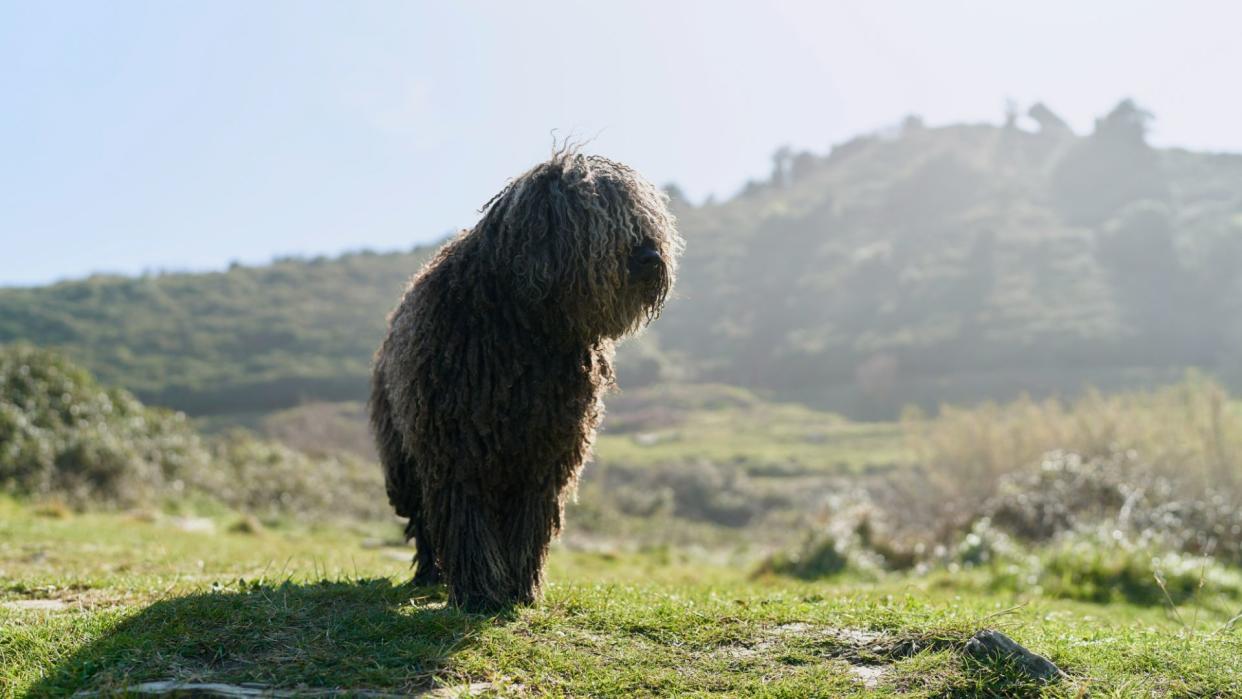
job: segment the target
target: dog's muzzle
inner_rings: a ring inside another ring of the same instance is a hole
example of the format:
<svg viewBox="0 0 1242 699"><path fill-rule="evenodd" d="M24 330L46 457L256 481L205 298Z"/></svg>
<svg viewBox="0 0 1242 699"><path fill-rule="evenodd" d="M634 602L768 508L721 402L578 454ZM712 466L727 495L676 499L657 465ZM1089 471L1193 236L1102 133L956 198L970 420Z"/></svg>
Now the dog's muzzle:
<svg viewBox="0 0 1242 699"><path fill-rule="evenodd" d="M629 272L632 278L646 281L660 278L663 262L662 258L658 251L652 248L643 247L635 251L630 257L628 264Z"/></svg>

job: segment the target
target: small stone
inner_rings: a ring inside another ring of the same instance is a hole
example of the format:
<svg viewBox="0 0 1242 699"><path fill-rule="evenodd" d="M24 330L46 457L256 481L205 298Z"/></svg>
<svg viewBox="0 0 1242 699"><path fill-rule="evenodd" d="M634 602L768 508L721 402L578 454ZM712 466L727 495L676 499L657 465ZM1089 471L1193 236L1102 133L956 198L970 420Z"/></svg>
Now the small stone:
<svg viewBox="0 0 1242 699"><path fill-rule="evenodd" d="M1017 668L1029 677L1047 682L1052 682L1066 677L1065 673L1048 659L1027 649L999 631L986 629L977 633L965 646L966 653L977 660L984 662L991 660L1003 660L1014 663Z"/></svg>
<svg viewBox="0 0 1242 699"><path fill-rule="evenodd" d="M19 600L4 602L2 606L9 609L22 610L59 611L64 609L68 606L63 600L55 599L29 599L27 600Z"/></svg>
<svg viewBox="0 0 1242 699"><path fill-rule="evenodd" d="M850 665L849 670L850 674L863 684L864 688L869 690L878 688L881 682L891 671L892 666L878 665L880 666L864 665Z"/></svg>
<svg viewBox="0 0 1242 699"><path fill-rule="evenodd" d="M182 531L198 533L214 533L216 526L214 521L209 518L201 517L175 517L170 520L171 524L176 528Z"/></svg>

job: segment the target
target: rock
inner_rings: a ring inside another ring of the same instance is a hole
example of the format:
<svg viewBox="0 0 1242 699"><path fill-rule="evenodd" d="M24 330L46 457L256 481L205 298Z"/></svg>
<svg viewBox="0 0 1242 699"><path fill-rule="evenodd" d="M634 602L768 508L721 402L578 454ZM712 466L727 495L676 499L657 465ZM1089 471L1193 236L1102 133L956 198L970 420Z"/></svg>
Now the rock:
<svg viewBox="0 0 1242 699"><path fill-rule="evenodd" d="M182 531L200 533L214 533L216 528L215 522L209 518L201 517L175 517L170 520L171 525Z"/></svg>
<svg viewBox="0 0 1242 699"><path fill-rule="evenodd" d="M68 606L63 600L55 599L28 599L3 602L0 606L10 609L21 610L59 611L64 609Z"/></svg>
<svg viewBox="0 0 1242 699"><path fill-rule="evenodd" d="M892 670L892 665L849 665L848 669L851 675L861 682L865 689L872 690L878 688L881 682Z"/></svg>
<svg viewBox="0 0 1242 699"><path fill-rule="evenodd" d="M966 654L982 662L1001 660L1011 663L1027 676L1047 682L1053 682L1066 677L1065 673L1048 659L1027 649L999 631L986 629L977 633L965 646Z"/></svg>

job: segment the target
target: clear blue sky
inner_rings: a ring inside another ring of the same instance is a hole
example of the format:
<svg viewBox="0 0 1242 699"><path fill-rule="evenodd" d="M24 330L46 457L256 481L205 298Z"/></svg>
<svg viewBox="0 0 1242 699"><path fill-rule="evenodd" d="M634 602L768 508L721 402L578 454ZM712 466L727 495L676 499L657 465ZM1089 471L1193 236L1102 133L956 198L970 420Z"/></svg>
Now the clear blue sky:
<svg viewBox="0 0 1242 699"><path fill-rule="evenodd" d="M1006 99L1046 102L1081 131L1122 97L1131 96L1156 114L1154 141L1203 149L1242 151L1242 101L1237 86L1242 57L1242 5L1229 2L880 2L645 1L585 2L311 2L10 2L0 0L0 284L33 284L100 271L221 268L233 260L259 264L275 255L407 248L473 222L476 209L510 177L549 153L553 133L594 139L589 149L632 163L657 183L676 182L694 198L732 193L748 178L766 175L772 150L783 144L824 152L830 144L919 113L930 123L1000 120Z"/></svg>

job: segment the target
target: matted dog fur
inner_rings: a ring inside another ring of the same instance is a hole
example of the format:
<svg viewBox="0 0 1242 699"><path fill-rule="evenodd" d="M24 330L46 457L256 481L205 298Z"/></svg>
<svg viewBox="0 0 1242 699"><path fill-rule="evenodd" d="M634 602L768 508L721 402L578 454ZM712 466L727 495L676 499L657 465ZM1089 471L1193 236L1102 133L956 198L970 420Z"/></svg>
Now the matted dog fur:
<svg viewBox="0 0 1242 699"><path fill-rule="evenodd" d="M682 244L663 194L625 164L565 150L515 179L486 205L480 222L449 241L412 280L389 321L389 333L376 354L370 403L371 422L386 477L387 494L398 515L409 518L406 535L415 542L415 584L448 583L451 602L471 610L491 610L538 599L549 542L561 531L564 501L573 490L603 414L602 395L613 383L613 342L656 318L673 284Z"/></svg>

